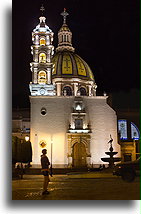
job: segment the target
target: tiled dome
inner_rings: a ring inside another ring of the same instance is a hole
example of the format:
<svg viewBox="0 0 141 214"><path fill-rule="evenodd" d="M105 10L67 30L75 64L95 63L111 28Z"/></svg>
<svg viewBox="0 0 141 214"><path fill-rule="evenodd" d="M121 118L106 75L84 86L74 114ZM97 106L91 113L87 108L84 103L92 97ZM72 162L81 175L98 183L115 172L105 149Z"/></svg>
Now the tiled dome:
<svg viewBox="0 0 141 214"><path fill-rule="evenodd" d="M54 65L54 69L52 75L52 77L53 79L58 77L65 78L79 78L85 80L89 80L94 81L94 77L92 72L90 68L86 62L78 55L73 52L65 50L66 51L58 51L54 56L52 60L52 61Z"/></svg>

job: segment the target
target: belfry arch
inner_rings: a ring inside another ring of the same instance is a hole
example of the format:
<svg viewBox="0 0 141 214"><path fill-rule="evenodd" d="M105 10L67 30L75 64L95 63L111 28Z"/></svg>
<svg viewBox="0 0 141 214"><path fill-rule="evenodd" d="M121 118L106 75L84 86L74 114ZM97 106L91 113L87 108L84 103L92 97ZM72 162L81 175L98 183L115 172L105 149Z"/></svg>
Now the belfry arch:
<svg viewBox="0 0 141 214"><path fill-rule="evenodd" d="M39 63L46 63L46 54L43 52L42 51L39 55Z"/></svg>
<svg viewBox="0 0 141 214"><path fill-rule="evenodd" d="M46 84L47 80L47 76L45 71L43 70L41 70L38 74L38 83L41 84Z"/></svg>

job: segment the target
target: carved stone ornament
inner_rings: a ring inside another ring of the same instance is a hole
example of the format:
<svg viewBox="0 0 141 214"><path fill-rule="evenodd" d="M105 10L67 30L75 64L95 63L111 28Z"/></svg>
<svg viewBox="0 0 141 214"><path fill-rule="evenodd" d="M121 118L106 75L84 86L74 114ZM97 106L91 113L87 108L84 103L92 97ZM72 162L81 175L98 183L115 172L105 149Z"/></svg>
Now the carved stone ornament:
<svg viewBox="0 0 141 214"><path fill-rule="evenodd" d="M46 146L46 142L43 140L42 139L39 143L41 148L44 148Z"/></svg>

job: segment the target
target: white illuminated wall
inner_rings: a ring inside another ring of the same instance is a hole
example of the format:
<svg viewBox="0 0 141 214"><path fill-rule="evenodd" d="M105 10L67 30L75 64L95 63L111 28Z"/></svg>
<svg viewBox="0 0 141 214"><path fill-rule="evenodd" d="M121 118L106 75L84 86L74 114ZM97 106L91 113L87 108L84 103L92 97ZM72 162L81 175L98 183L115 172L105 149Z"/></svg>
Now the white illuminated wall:
<svg viewBox="0 0 141 214"><path fill-rule="evenodd" d="M117 119L116 112L106 103L107 97L103 96L97 96L95 97L88 97L84 99L84 102L86 106L86 112L88 112L89 119L92 132L91 137L91 143L90 147L91 153L91 164L105 164L103 163L105 162L101 161L101 157L110 157L105 154L105 152L109 151L109 149L110 145L108 143L110 139L110 135L112 136L113 140L113 145L114 151L118 152L118 153L115 157L120 155L120 146L117 142Z"/></svg>
<svg viewBox="0 0 141 214"><path fill-rule="evenodd" d="M49 158L51 158L51 141L53 150L52 154L53 156L53 163L55 167L67 167L68 161L67 155L68 151L68 146L67 141L66 134L68 130L72 108L74 100L74 97L61 97L53 96L55 97L35 96L37 97L30 96L31 108L31 129L30 138L32 143L33 153L33 164L40 164L40 158L42 149L38 142L42 141L46 141L47 144L45 148L47 148ZM86 111L89 122L92 130L91 137L90 147L91 159L91 163L96 164L104 163L101 161L101 157L106 157L105 152L109 150L109 144L107 143L110 139L110 133L113 139L113 147L115 151L119 152L117 156L120 156L120 147L117 142L117 120L116 116L115 111L108 106L106 102L106 97L102 96L103 97L84 97L83 101L84 101ZM47 114L43 117L40 112L43 107L47 109Z"/></svg>
<svg viewBox="0 0 141 214"><path fill-rule="evenodd" d="M72 102L73 102L72 98L49 97L39 97L35 96L37 97L30 97L31 103L31 139L33 151L33 163L36 164L40 163L40 157L42 149L39 144L40 140L45 140L47 144L46 149L47 147L49 159L51 156L51 141L52 139L53 151L52 153L53 157L53 164L57 164L61 167L62 165L67 164L67 143L66 134L68 127L69 123L69 119L71 111ZM47 111L47 114L43 117L40 113L41 107L45 107Z"/></svg>

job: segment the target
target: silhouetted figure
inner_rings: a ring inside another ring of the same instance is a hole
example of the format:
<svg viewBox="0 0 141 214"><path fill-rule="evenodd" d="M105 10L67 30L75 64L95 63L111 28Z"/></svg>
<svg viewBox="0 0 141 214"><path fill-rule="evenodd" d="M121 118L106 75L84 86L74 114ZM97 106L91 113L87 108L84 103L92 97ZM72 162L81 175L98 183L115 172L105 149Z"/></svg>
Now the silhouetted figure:
<svg viewBox="0 0 141 214"><path fill-rule="evenodd" d="M49 176L49 167L50 163L48 157L46 156L47 152L46 148L45 150L44 148L42 151L43 154L41 156L41 160L42 172L44 176L43 190L42 194L45 195L43 194L48 194L49 193L47 189L49 181L50 181Z"/></svg>

